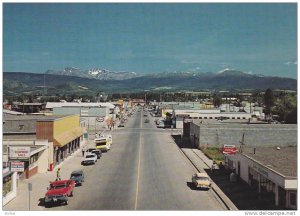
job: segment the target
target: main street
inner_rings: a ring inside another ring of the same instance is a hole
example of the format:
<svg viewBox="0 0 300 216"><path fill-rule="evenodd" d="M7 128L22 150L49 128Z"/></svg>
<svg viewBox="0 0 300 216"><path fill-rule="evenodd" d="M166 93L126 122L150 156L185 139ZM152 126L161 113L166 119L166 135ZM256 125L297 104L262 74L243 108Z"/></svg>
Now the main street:
<svg viewBox="0 0 300 216"><path fill-rule="evenodd" d="M179 150L172 139L170 131L156 128L153 117L144 117L142 111L131 116L124 128L119 128L112 133L113 137L113 144L111 150L103 155L101 159L93 166L85 167L86 179L83 186L77 187L74 191L74 195L67 206L62 206L58 208L52 208L46 210L224 210L223 206L216 198L211 191L192 190L188 185L191 180L191 176L195 171L191 164ZM144 123L145 118L149 118L151 123Z"/></svg>

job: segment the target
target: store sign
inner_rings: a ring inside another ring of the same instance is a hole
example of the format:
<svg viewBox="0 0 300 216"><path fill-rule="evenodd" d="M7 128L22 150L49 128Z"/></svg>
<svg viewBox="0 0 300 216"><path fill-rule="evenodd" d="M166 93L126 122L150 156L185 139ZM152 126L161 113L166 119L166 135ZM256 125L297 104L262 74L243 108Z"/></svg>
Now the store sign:
<svg viewBox="0 0 300 216"><path fill-rule="evenodd" d="M10 171L15 172L23 172L24 170L24 162L16 161L11 161L10 164L11 164L10 169Z"/></svg>
<svg viewBox="0 0 300 216"><path fill-rule="evenodd" d="M9 158L12 159L29 159L30 155L30 147L9 147Z"/></svg>
<svg viewBox="0 0 300 216"><path fill-rule="evenodd" d="M225 154L236 154L237 152L237 147L234 145L225 145L227 144L223 145L222 149L222 153Z"/></svg>

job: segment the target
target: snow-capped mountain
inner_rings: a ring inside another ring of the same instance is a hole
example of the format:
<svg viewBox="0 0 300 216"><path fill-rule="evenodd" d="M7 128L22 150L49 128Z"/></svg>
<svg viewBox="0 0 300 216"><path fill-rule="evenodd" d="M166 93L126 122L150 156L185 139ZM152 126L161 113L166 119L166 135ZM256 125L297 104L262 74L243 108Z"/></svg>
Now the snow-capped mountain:
<svg viewBox="0 0 300 216"><path fill-rule="evenodd" d="M133 72L116 72L110 71L106 69L97 68L93 68L88 70L82 70L78 68L72 67L68 67L63 70L47 70L45 74L65 75L70 76L75 76L79 77L95 79L102 80L124 80L134 78L139 76L137 73Z"/></svg>

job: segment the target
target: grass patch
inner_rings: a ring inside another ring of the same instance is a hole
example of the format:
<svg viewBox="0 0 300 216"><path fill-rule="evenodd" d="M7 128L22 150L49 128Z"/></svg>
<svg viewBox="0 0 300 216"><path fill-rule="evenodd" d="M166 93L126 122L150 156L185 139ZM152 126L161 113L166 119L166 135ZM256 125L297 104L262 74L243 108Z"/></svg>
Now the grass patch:
<svg viewBox="0 0 300 216"><path fill-rule="evenodd" d="M218 147L209 147L205 148L201 148L201 151L209 158L213 160L218 164L221 162L224 164L224 156Z"/></svg>

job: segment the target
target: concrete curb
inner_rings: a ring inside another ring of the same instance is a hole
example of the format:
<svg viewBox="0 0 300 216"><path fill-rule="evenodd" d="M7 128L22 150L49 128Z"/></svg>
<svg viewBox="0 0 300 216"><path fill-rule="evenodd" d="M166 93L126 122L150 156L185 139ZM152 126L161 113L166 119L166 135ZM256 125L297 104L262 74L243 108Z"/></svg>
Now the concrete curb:
<svg viewBox="0 0 300 216"><path fill-rule="evenodd" d="M211 188L216 195L222 202L228 210L232 210L235 211L239 209L234 205L234 204L224 193L213 181L212 187ZM206 171L201 171L197 166L181 148L179 148L180 147L176 145L178 148L180 150L191 163L196 170L200 172ZM202 160L203 163L207 165L207 167L210 167L199 155L194 152L198 157L198 158ZM171 137L174 141L175 143L175 139L171 136ZM206 157L205 154L204 157Z"/></svg>

